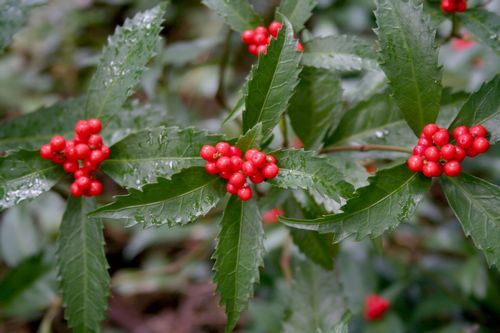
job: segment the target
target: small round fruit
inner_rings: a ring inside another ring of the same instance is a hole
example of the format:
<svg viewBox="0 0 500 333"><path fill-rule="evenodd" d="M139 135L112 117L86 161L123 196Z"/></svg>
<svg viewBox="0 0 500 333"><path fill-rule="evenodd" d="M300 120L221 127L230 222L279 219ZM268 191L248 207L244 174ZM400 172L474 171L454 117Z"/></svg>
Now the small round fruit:
<svg viewBox="0 0 500 333"><path fill-rule="evenodd" d="M89 177L83 176L85 177L80 177L75 180L75 182L82 190L86 190L90 187L91 181Z"/></svg>
<svg viewBox="0 0 500 333"><path fill-rule="evenodd" d="M262 173L264 177L268 179L272 179L276 177L278 175L279 171L278 165L270 163L272 164L268 164L262 169Z"/></svg>
<svg viewBox="0 0 500 333"><path fill-rule="evenodd" d="M220 142L215 145L215 150L223 156L225 156L229 157L230 155L230 147L229 143L225 142Z"/></svg>
<svg viewBox="0 0 500 333"><path fill-rule="evenodd" d="M419 139L417 144L425 147L428 147L432 145L432 141L429 139L421 137L420 139Z"/></svg>
<svg viewBox="0 0 500 333"><path fill-rule="evenodd" d="M458 146L465 149L471 147L474 141L474 140L471 134L467 133L459 136L456 141Z"/></svg>
<svg viewBox="0 0 500 333"><path fill-rule="evenodd" d="M433 136L433 141L436 145L441 146L443 146L449 142L449 134L447 130L445 129L439 129Z"/></svg>
<svg viewBox="0 0 500 333"><path fill-rule="evenodd" d="M451 13L455 11L455 4L454 0L442 0L441 3L441 9L446 13Z"/></svg>
<svg viewBox="0 0 500 333"><path fill-rule="evenodd" d="M477 137L474 141L472 146L474 150L475 150L480 154L485 152L489 149L490 145L490 144L489 140L483 137Z"/></svg>
<svg viewBox="0 0 500 333"><path fill-rule="evenodd" d="M83 191L76 182L73 182L71 185L71 195L75 197L79 197L83 195Z"/></svg>
<svg viewBox="0 0 500 333"><path fill-rule="evenodd" d="M242 168L243 160L241 159L242 158L237 156L233 156L230 158L231 164L231 170L235 172L240 171Z"/></svg>
<svg viewBox="0 0 500 333"><path fill-rule="evenodd" d="M92 180L88 190L89 195L92 196L97 196L101 194L103 189L103 187L102 183L97 180Z"/></svg>
<svg viewBox="0 0 500 333"><path fill-rule="evenodd" d="M461 135L468 134L469 134L469 130L467 126L457 126L453 131L453 136L455 139L456 141Z"/></svg>
<svg viewBox="0 0 500 333"><path fill-rule="evenodd" d="M91 129L87 121L83 120L79 120L81 121L78 121L76 126L75 129L76 134L81 138L84 139L88 138L92 133L91 134Z"/></svg>
<svg viewBox="0 0 500 333"><path fill-rule="evenodd" d="M470 157L474 157L480 154L479 153L478 151L477 151L472 147L465 149L466 153L467 156Z"/></svg>
<svg viewBox="0 0 500 333"><path fill-rule="evenodd" d="M66 145L66 141L64 137L60 136L53 136L50 141L50 145L52 149L53 152L59 152L63 150L65 150L64 149Z"/></svg>
<svg viewBox="0 0 500 333"><path fill-rule="evenodd" d="M281 209L277 208L274 208L266 212L262 215L263 222L266 224L268 224L277 223L279 220L279 216L282 215L283 215L283 211Z"/></svg>
<svg viewBox="0 0 500 333"><path fill-rule="evenodd" d="M256 44L252 44L248 46L248 52L253 55L258 56L258 46Z"/></svg>
<svg viewBox="0 0 500 333"><path fill-rule="evenodd" d="M262 53L263 54L267 54L267 45L259 45L257 48L257 50L258 54Z"/></svg>
<svg viewBox="0 0 500 333"><path fill-rule="evenodd" d="M84 169L80 169L82 168L78 169L74 172L74 178L77 179L83 177L88 177L89 175L88 170Z"/></svg>
<svg viewBox="0 0 500 333"><path fill-rule="evenodd" d="M299 41L296 46L296 51L303 52L304 50L303 44Z"/></svg>
<svg viewBox="0 0 500 333"><path fill-rule="evenodd" d="M231 177L232 173L231 171L221 171L219 174L220 177L227 180Z"/></svg>
<svg viewBox="0 0 500 333"><path fill-rule="evenodd" d="M251 160L251 158L255 152L258 152L258 150L254 149L250 149L246 151L244 155L244 159L247 161Z"/></svg>
<svg viewBox="0 0 500 333"><path fill-rule="evenodd" d="M418 172L422 171L423 163L422 158L419 156L414 155L410 157L407 162L409 169L414 172Z"/></svg>
<svg viewBox="0 0 500 333"><path fill-rule="evenodd" d="M245 201L247 201L251 199L252 197L252 191L250 187L246 186L243 187L239 189L238 190L237 194L240 200Z"/></svg>
<svg viewBox="0 0 500 333"><path fill-rule="evenodd" d="M269 26L269 32L272 36L276 38L279 32L279 31L282 27L282 23L281 22L273 21Z"/></svg>
<svg viewBox="0 0 500 333"><path fill-rule="evenodd" d="M207 172L208 173L212 175L215 175L219 173L219 168L218 170L217 166L215 162L207 162L205 165L205 169Z"/></svg>
<svg viewBox="0 0 500 333"><path fill-rule="evenodd" d="M469 131L471 135L475 138L480 137L484 137L487 135L487 131L485 127L481 125L475 125L471 127Z"/></svg>
<svg viewBox="0 0 500 333"><path fill-rule="evenodd" d="M423 174L427 177L435 177L440 175L442 171L441 172L441 167L439 163L431 161L428 161L422 168L422 170Z"/></svg>
<svg viewBox="0 0 500 333"><path fill-rule="evenodd" d="M454 159L459 162L460 162L465 159L466 155L466 153L464 149L460 147L455 147L455 155Z"/></svg>
<svg viewBox="0 0 500 333"><path fill-rule="evenodd" d="M65 157L59 154L55 154L57 155L53 155L52 159L52 163L53 162L57 164L62 164L66 161Z"/></svg>
<svg viewBox="0 0 500 333"><path fill-rule="evenodd" d="M96 134L92 134L89 138L87 142L88 145L93 149L99 149L102 147L103 143L102 137L101 136Z"/></svg>
<svg viewBox="0 0 500 333"><path fill-rule="evenodd" d="M422 131L422 132L427 138L431 139L434 134L439 130L439 128L436 124L432 123L425 125Z"/></svg>
<svg viewBox="0 0 500 333"><path fill-rule="evenodd" d="M53 154L52 149L50 144L46 144L42 146L40 150L40 156L44 159L48 160L52 160L53 156Z"/></svg>
<svg viewBox="0 0 500 333"><path fill-rule="evenodd" d="M261 34L257 33L254 37L254 43L258 46L266 45L269 44L269 39L267 35L263 34Z"/></svg>
<svg viewBox="0 0 500 333"><path fill-rule="evenodd" d="M85 168L90 171L94 171L98 169L99 165L95 163L94 163L88 159L87 159L85 160L84 161L84 168Z"/></svg>
<svg viewBox="0 0 500 333"><path fill-rule="evenodd" d="M254 165L252 161L247 161L242 164L242 171L244 175L250 177L254 175L258 172L258 168Z"/></svg>
<svg viewBox="0 0 500 333"><path fill-rule="evenodd" d="M255 28L255 33L258 34L262 34L267 36L269 33L266 27L264 26L259 26Z"/></svg>
<svg viewBox="0 0 500 333"><path fill-rule="evenodd" d="M268 163L272 163L276 164L276 159L275 157L271 155L267 155L266 158L266 162Z"/></svg>
<svg viewBox="0 0 500 333"><path fill-rule="evenodd" d="M444 160L448 160L446 161L452 160L455 158L456 148L454 145L450 144L445 144L447 145L442 146L440 150L441 156Z"/></svg>
<svg viewBox="0 0 500 333"><path fill-rule="evenodd" d="M231 146L230 149L230 155L233 156L240 157L242 156L242 152L239 148L235 146Z"/></svg>
<svg viewBox="0 0 500 333"><path fill-rule="evenodd" d="M237 187L230 183L227 183L226 186L226 191L231 194L237 194L239 187Z"/></svg>
<svg viewBox="0 0 500 333"><path fill-rule="evenodd" d="M245 184L246 178L242 173L238 172L236 172L231 175L228 182L232 184L238 188L242 187Z"/></svg>
<svg viewBox="0 0 500 333"><path fill-rule="evenodd" d="M244 30L242 34L242 41L246 44L252 44L254 43L254 39L255 33L253 30Z"/></svg>
<svg viewBox="0 0 500 333"><path fill-rule="evenodd" d="M255 152L252 156L251 160L255 166L255 167L259 168L259 169L264 167L266 165L267 155L261 152Z"/></svg>
<svg viewBox="0 0 500 333"><path fill-rule="evenodd" d="M413 149L413 155L423 156L425 151L427 148L426 146L420 145L416 145Z"/></svg>
<svg viewBox="0 0 500 333"><path fill-rule="evenodd" d="M264 182L265 178L261 172L257 172L256 174L250 177L250 180L255 184L259 184L263 182Z"/></svg>
<svg viewBox="0 0 500 333"><path fill-rule="evenodd" d="M214 162L215 161L214 156L217 152L216 148L210 145L204 145L200 150L200 156L206 161L210 162Z"/></svg>
<svg viewBox="0 0 500 333"><path fill-rule="evenodd" d="M90 132L93 134L99 134L102 128L102 124L100 120L96 118L92 118L87 121L87 123L90 129Z"/></svg>
<svg viewBox="0 0 500 333"><path fill-rule="evenodd" d="M450 177L454 177L459 175L461 171L461 166L459 162L457 161L449 161L445 163L443 167L443 170L446 175Z"/></svg>
<svg viewBox="0 0 500 333"><path fill-rule="evenodd" d="M64 170L69 173L73 173L77 171L78 169L78 163L74 161L66 161L63 165Z"/></svg>
<svg viewBox="0 0 500 333"><path fill-rule="evenodd" d="M459 0L455 5L455 10L458 12L462 12L466 11L467 7L467 2L464 0Z"/></svg>
<svg viewBox="0 0 500 333"><path fill-rule="evenodd" d="M99 164L104 160L104 156L101 150L94 150L90 152L89 160L94 164Z"/></svg>
<svg viewBox="0 0 500 333"><path fill-rule="evenodd" d="M101 148L101 152L103 153L104 160L108 158L110 155L110 148L107 146L103 145Z"/></svg>
<svg viewBox="0 0 500 333"><path fill-rule="evenodd" d="M85 144L77 144L75 147L76 155L78 158L79 159L83 159L87 158L90 154L90 148Z"/></svg>
<svg viewBox="0 0 500 333"><path fill-rule="evenodd" d="M67 145L64 151L64 155L66 156L67 160L74 161L78 160L78 157L75 146L69 146Z"/></svg>
<svg viewBox="0 0 500 333"><path fill-rule="evenodd" d="M438 148L434 146L431 146L426 149L424 153L425 158L429 161L433 161L435 162L439 161L440 157L440 152Z"/></svg>
<svg viewBox="0 0 500 333"><path fill-rule="evenodd" d="M221 172L224 171L230 171L231 169L231 161L229 157L225 156L221 156L215 163L216 163L217 167Z"/></svg>

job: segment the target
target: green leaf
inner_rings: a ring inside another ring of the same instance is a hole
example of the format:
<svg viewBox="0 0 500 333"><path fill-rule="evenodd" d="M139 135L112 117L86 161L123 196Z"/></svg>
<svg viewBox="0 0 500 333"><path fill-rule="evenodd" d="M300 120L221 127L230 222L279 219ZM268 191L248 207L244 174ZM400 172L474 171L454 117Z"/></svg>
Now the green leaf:
<svg viewBox="0 0 500 333"><path fill-rule="evenodd" d="M442 183L446 197L450 205L461 224L466 235L471 237L475 244L484 254L490 266L494 264L500 268L500 187L473 176L467 174L463 174L457 177L442 177Z"/></svg>
<svg viewBox="0 0 500 333"><path fill-rule="evenodd" d="M481 88L470 96L449 128L454 128L463 125L468 126L472 126L476 124L483 124L487 129L491 136L490 138L491 144L500 141L500 77L498 74L494 79L489 82L484 84Z"/></svg>
<svg viewBox="0 0 500 333"><path fill-rule="evenodd" d="M255 29L257 26L262 25L262 21L258 15L255 12L247 0L204 0L201 2L214 11L229 25L236 31L241 32L248 29Z"/></svg>
<svg viewBox="0 0 500 333"><path fill-rule="evenodd" d="M331 205L333 204L340 205L348 198L352 196L353 190L353 186L345 181L345 177L343 172L330 162L330 158L317 156L314 152L300 150L291 149L287 150L283 150L273 154L277 160L277 164L280 169L278 176L270 182L274 185L282 188L295 189L302 189L306 190L313 195L317 202Z"/></svg>
<svg viewBox="0 0 500 333"><path fill-rule="evenodd" d="M263 265L263 259L264 247L263 243L264 233L258 207L255 200L243 202L235 196L231 196L220 223L220 231L218 235L217 246L213 256L215 260L214 269L214 281L217 285L216 292L220 295L221 303L225 307L228 320L225 332L231 332L235 326L242 311L247 307L247 303L254 291L254 285L259 279L259 267Z"/></svg>
<svg viewBox="0 0 500 333"><path fill-rule="evenodd" d="M64 176L64 172L61 166L45 160L41 158L38 151L30 151L20 150L12 153L4 157L0 157L0 211L17 204L25 200L35 198L49 190Z"/></svg>
<svg viewBox="0 0 500 333"><path fill-rule="evenodd" d="M351 315L350 312L347 311L343 316L340 322L334 325L328 332L329 333L348 333L349 331L349 323L351 319Z"/></svg>
<svg viewBox="0 0 500 333"><path fill-rule="evenodd" d="M290 102L290 106L288 110L288 114L290 118L292 127L303 143L305 149L315 149L320 147L327 132L336 128L343 114L344 110L342 107L342 88L339 80L337 76L328 70L307 67L300 73L300 82Z"/></svg>
<svg viewBox="0 0 500 333"><path fill-rule="evenodd" d="M333 245L333 238L332 234L321 234L316 231L293 229L290 232L294 243L305 256L328 271L333 269L333 256L335 252L335 249Z"/></svg>
<svg viewBox="0 0 500 333"><path fill-rule="evenodd" d="M294 273L294 282L290 297L290 316L284 324L283 333L305 333L303 332L325 333L329 332L332 327L342 321L342 317L346 309L346 302L343 295L342 288L334 272L326 271L319 267L307 261L301 261L295 266Z"/></svg>
<svg viewBox="0 0 500 333"><path fill-rule="evenodd" d="M13 35L19 31L27 22L30 10L37 5L47 2L44 0L2 0L0 3L0 54L10 45Z"/></svg>
<svg viewBox="0 0 500 333"><path fill-rule="evenodd" d="M312 11L316 5L316 0L281 0L280 6L277 10L277 12L287 17L292 25L295 32L297 33L301 31L304 27L304 25L311 16L312 15Z"/></svg>
<svg viewBox="0 0 500 333"><path fill-rule="evenodd" d="M302 220L287 218L279 218L283 222L292 227L323 232L334 232L335 243L353 235L359 240L367 236L376 237L381 235L385 230L394 228L407 219L414 213L417 206L430 186L430 180L421 174L411 172L405 164L382 170L369 179L370 184L358 190L358 196L349 200L342 208L343 214L328 215L312 220Z"/></svg>
<svg viewBox="0 0 500 333"><path fill-rule="evenodd" d="M346 87L346 89L344 93L344 97L349 107L353 107L364 101L368 101L374 96L384 91L387 87L387 80L383 71L381 70L370 70L365 73L357 82L350 87Z"/></svg>
<svg viewBox="0 0 500 333"><path fill-rule="evenodd" d="M7 272L0 282L0 308L6 307L17 299L21 295L28 290L42 277L52 269L51 265L43 261L43 254L38 254L24 260L11 270Z"/></svg>
<svg viewBox="0 0 500 333"><path fill-rule="evenodd" d="M214 144L222 140L222 136L208 133L191 128L182 129L175 127L161 128L147 129L130 135L112 147L110 157L102 164L101 169L110 176L118 183L123 186L138 188L147 183L155 182L158 177L168 178L184 169L195 166L205 166L199 154L201 147L205 144Z"/></svg>
<svg viewBox="0 0 500 333"><path fill-rule="evenodd" d="M137 14L131 19L127 19L122 27L118 27L113 35L108 40L108 44L104 49L97 69L90 83L85 110L87 117L108 117L119 111L122 106L133 91L146 69L145 65L154 56L166 7L164 3L149 10Z"/></svg>
<svg viewBox="0 0 500 333"><path fill-rule="evenodd" d="M460 18L467 30L475 37L495 51L495 52L500 53L500 16L499 16L492 12L487 10L476 8L472 8L463 13L459 14Z"/></svg>
<svg viewBox="0 0 500 333"><path fill-rule="evenodd" d="M372 45L365 40L352 36L343 36L328 36L315 38L304 44L305 51L302 60L303 65L319 68L332 69L340 71L349 71L372 70L379 69L376 59L376 54Z"/></svg>
<svg viewBox="0 0 500 333"><path fill-rule="evenodd" d="M277 39L273 39L267 50L267 54L259 56L258 63L252 70L248 84L248 90L245 99L245 103L246 109L243 113L243 124L244 132L248 131L258 123L262 121L263 129L263 135L264 141L270 135L273 129L278 123L281 116L287 108L289 101L298 82L298 76L300 72L299 62L302 53L296 50L297 41L294 37L294 33L290 23L284 16L283 19L283 27L280 31Z"/></svg>
<svg viewBox="0 0 500 333"><path fill-rule="evenodd" d="M110 284L110 279L107 271L108 267L104 250L103 226L101 220L87 220L87 213L95 208L95 201L90 199L73 197L68 200L68 205L61 224L57 250L57 263L63 302L65 309L65 317L74 333L100 332L100 322L105 318Z"/></svg>
<svg viewBox="0 0 500 333"><path fill-rule="evenodd" d="M128 195L117 196L115 201L92 212L89 216L116 219L123 219L147 226L157 226L165 224L171 226L189 223L197 218L206 214L214 207L225 194L225 183L217 176L209 175L203 167L193 167L176 174L169 180L158 178L158 182L147 184L139 190L131 188Z"/></svg>
<svg viewBox="0 0 500 333"><path fill-rule="evenodd" d="M244 152L252 148L258 148L260 143L262 139L262 123L257 123L253 128L248 131L237 140L236 145L239 148Z"/></svg>
<svg viewBox="0 0 500 333"><path fill-rule="evenodd" d="M183 66L200 58L204 54L208 53L215 48L222 44L223 40L222 36L216 36L218 37L203 38L187 41L183 41L170 44L164 51L161 57L164 64L172 64L178 66Z"/></svg>
<svg viewBox="0 0 500 333"><path fill-rule="evenodd" d="M421 4L417 5L415 0L402 1L398 0L377 0L377 9L375 13L378 27L377 32L380 46L381 66L387 77L395 98L404 117L414 132L418 135L426 124L435 121L439 112L442 87L441 82L441 72L438 66L438 51L435 45L435 30L431 28L428 16L423 12Z"/></svg>

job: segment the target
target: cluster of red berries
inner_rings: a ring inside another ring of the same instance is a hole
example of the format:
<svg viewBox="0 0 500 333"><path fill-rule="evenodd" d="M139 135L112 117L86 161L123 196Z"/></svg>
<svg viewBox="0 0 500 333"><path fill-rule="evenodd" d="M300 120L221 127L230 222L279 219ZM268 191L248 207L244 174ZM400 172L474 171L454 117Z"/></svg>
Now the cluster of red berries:
<svg viewBox="0 0 500 333"><path fill-rule="evenodd" d="M485 152L489 149L490 143L486 137L487 133L486 128L481 125L476 125L469 128L466 126L460 126L455 128L452 134L456 142L456 146L450 143L450 136L447 129L440 128L435 124L431 123L426 125L423 130L417 145L413 148L413 154L407 161L410 170L416 172L421 172L428 177L438 177L444 172L446 175L451 177L460 175L461 167L460 163L466 156L473 157Z"/></svg>
<svg viewBox="0 0 500 333"><path fill-rule="evenodd" d="M242 152L237 146L232 146L226 142L218 142L215 146L205 145L200 149L200 155L206 162L205 168L208 173L214 175L218 174L222 178L228 180L226 187L227 192L231 194L237 194L240 200L244 201L252 199L252 190L247 181L247 177L255 184L261 183L266 179L272 179L278 175L279 170L274 157L261 152L255 149L250 149L244 153L244 160L242 157Z"/></svg>
<svg viewBox="0 0 500 333"><path fill-rule="evenodd" d="M253 30L245 30L242 34L242 39L244 43L248 45L248 52L256 56L260 53L267 54L267 48L270 43L272 37L277 38L278 33L282 26L282 23L274 21L269 25L269 29L263 26L259 26ZM304 51L303 45L299 41L296 47L296 51Z"/></svg>
<svg viewBox="0 0 500 333"><path fill-rule="evenodd" d="M390 307L390 301L385 298L375 294L373 294L366 297L365 302L365 308L364 315L366 320L372 321L377 320L383 317L383 316Z"/></svg>
<svg viewBox="0 0 500 333"><path fill-rule="evenodd" d="M443 11L447 13L460 12L464 12L467 8L467 1L465 0L442 0L441 3L441 7Z"/></svg>
<svg viewBox="0 0 500 333"><path fill-rule="evenodd" d="M71 186L71 194L76 197L84 195L87 196L96 196L101 194L103 187L101 183L96 179L94 173L99 167L102 162L110 156L110 148L104 145L102 137L99 134L102 128L102 123L96 118L88 120L79 120L74 128L76 133L73 140L67 140L63 137L58 135L51 138L50 144L46 144L41 147L40 152L41 157L47 160L50 160L57 164L61 164L66 172L73 174L75 180Z"/></svg>

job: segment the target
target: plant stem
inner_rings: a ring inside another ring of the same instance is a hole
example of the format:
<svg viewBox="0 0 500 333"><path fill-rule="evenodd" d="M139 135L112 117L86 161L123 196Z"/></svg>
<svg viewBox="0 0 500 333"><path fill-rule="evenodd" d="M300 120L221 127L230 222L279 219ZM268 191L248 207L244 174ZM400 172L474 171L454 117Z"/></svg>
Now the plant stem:
<svg viewBox="0 0 500 333"><path fill-rule="evenodd" d="M345 146L331 146L321 149L320 153L327 153L343 151L356 151L363 152L376 150L381 151L389 151L406 153L411 154L412 150L405 147L397 146L386 145L374 144L365 144L367 145Z"/></svg>
<svg viewBox="0 0 500 333"><path fill-rule="evenodd" d="M226 102L224 89L225 83L225 70L228 64L231 45L231 30L227 31L225 40L223 54L219 66L219 82L217 91L215 97L216 101L225 109L229 109Z"/></svg>
<svg viewBox="0 0 500 333"><path fill-rule="evenodd" d="M280 128L283 138L283 148L288 148L289 144L288 139L288 129L286 120L285 115L282 115L280 121Z"/></svg>

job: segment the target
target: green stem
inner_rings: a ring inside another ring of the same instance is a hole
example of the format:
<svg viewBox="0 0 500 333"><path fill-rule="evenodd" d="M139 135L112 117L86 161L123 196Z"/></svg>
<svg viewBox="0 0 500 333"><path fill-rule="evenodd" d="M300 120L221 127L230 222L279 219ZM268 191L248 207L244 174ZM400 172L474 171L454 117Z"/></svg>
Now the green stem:
<svg viewBox="0 0 500 333"><path fill-rule="evenodd" d="M323 153L329 153L343 151L357 151L361 152L372 151L389 151L406 153L411 154L412 150L405 147L375 144L365 144L367 145L345 146L331 146L323 148L320 152Z"/></svg>
<svg viewBox="0 0 500 333"><path fill-rule="evenodd" d="M215 97L216 101L225 109L227 110L229 109L226 102L224 89L225 85L225 72L229 59L230 52L231 46L231 30L228 30L225 40L223 54L219 66L219 72L218 70L219 78L219 82L217 91Z"/></svg>
<svg viewBox="0 0 500 333"><path fill-rule="evenodd" d="M289 147L288 136L288 128L285 116L283 114L280 120L280 128L283 138L283 148L287 148Z"/></svg>

